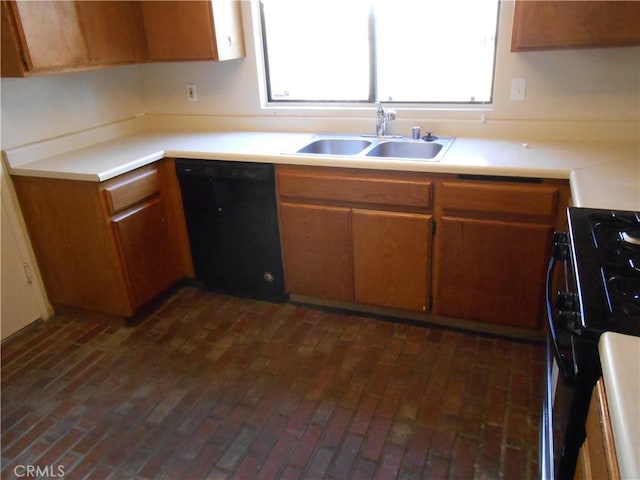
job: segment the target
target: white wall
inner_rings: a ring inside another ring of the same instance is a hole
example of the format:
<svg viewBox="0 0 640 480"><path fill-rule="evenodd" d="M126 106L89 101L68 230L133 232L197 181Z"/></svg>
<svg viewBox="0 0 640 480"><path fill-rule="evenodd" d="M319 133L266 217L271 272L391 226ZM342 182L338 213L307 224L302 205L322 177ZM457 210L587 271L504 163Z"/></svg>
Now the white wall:
<svg viewBox="0 0 640 480"><path fill-rule="evenodd" d="M0 146L5 149L122 120L144 112L144 107L140 96L141 80L141 66L125 66L113 68L29 78L2 78L1 83L1 115Z"/></svg>

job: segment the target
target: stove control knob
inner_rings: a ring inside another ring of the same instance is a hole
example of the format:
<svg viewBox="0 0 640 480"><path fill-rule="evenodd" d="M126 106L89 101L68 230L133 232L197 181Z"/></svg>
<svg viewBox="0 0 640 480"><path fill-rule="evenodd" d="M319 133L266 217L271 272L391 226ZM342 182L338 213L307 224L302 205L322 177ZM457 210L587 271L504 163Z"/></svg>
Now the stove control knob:
<svg viewBox="0 0 640 480"><path fill-rule="evenodd" d="M578 330L579 326L579 314L575 311L560 311L558 318L558 323L561 329L568 332L574 332Z"/></svg>
<svg viewBox="0 0 640 480"><path fill-rule="evenodd" d="M559 310L564 311L577 311L578 305L578 301L577 294L573 292L558 292L556 300L556 306Z"/></svg>
<svg viewBox="0 0 640 480"><path fill-rule="evenodd" d="M567 232L557 232L557 231L553 233L552 245L553 245L552 251L552 255L556 260L561 261L566 261L569 257L569 238Z"/></svg>

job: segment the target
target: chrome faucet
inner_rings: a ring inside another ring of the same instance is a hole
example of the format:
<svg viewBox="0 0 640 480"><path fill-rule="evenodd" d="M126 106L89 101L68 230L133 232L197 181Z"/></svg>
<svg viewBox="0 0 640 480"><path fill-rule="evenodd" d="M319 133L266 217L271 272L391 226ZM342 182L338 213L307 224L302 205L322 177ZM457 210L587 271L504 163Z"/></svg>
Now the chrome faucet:
<svg viewBox="0 0 640 480"><path fill-rule="evenodd" d="M383 106L380 102L376 102L377 109L376 116L376 136L385 136L386 134L387 122L396 119L396 112L393 110L385 110Z"/></svg>

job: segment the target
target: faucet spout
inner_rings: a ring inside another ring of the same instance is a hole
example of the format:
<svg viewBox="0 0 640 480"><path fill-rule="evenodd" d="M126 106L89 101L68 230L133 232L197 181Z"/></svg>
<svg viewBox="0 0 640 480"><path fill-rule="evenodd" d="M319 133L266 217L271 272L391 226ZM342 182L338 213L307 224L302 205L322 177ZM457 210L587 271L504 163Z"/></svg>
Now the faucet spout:
<svg viewBox="0 0 640 480"><path fill-rule="evenodd" d="M386 121L387 123L386 113L383 106L380 102L375 103L377 107L376 118L376 136L382 136L386 135Z"/></svg>
<svg viewBox="0 0 640 480"><path fill-rule="evenodd" d="M376 114L376 136L387 136L387 122L391 120L395 120L396 116L396 112L393 110L386 110L380 102L376 102L377 109Z"/></svg>

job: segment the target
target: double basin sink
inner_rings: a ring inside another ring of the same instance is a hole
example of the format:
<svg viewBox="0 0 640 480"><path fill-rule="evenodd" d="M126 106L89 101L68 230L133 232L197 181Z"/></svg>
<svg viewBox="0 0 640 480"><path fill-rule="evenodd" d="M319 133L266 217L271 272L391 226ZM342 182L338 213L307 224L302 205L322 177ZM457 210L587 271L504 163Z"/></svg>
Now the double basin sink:
<svg viewBox="0 0 640 480"><path fill-rule="evenodd" d="M440 160L453 141L454 137L432 137L433 140L428 141L397 136L378 137L326 135L317 135L315 139L295 153L302 154L312 154L319 155L382 158L436 162Z"/></svg>

